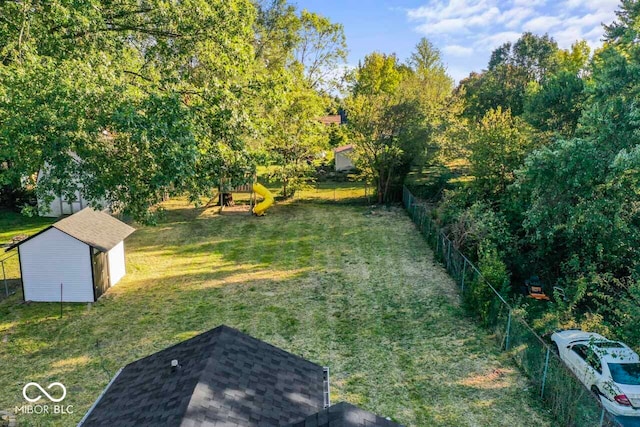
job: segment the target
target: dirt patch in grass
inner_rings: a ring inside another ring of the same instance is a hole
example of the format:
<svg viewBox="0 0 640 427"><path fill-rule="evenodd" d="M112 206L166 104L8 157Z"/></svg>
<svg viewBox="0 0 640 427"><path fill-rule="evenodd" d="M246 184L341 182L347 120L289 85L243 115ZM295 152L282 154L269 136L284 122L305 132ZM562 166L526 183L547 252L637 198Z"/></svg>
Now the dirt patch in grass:
<svg viewBox="0 0 640 427"><path fill-rule="evenodd" d="M523 378L496 348L494 340L462 312L455 284L441 267L435 264L430 250L402 209L383 209L384 214L370 215L371 207L330 203L334 191L324 190L327 200L321 203L296 200L274 206L265 217L216 215L215 209L192 209L178 199L167 204L168 215L157 227L141 227L127 242L127 276L95 304L65 304L63 319L59 319L59 304L20 304L14 299L0 303L0 336L8 336L0 346L0 410L23 404L21 390L26 382L61 382L69 388L65 404L74 405L75 414L62 416L21 416L19 425L75 425L104 388L112 375L125 364L224 323L332 369L332 401L346 400L410 426L545 426L553 425ZM356 192L348 189L348 198Z"/></svg>

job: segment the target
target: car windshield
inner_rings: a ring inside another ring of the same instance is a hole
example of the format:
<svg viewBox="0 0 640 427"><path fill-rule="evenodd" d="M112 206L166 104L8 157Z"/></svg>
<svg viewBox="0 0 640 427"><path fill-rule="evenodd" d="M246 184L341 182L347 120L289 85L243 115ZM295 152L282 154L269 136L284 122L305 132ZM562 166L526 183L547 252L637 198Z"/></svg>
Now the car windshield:
<svg viewBox="0 0 640 427"><path fill-rule="evenodd" d="M613 379L616 383L620 384L629 385L640 385L640 363L608 363L609 368Z"/></svg>

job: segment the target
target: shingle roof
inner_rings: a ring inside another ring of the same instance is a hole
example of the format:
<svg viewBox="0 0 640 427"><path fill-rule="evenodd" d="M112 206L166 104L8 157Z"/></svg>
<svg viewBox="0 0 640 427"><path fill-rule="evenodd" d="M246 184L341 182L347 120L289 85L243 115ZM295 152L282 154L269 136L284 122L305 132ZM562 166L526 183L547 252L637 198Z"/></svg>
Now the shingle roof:
<svg viewBox="0 0 640 427"><path fill-rule="evenodd" d="M301 421L291 424L286 427L401 427L401 425L376 415L344 402L341 402L322 411L312 415Z"/></svg>
<svg viewBox="0 0 640 427"><path fill-rule="evenodd" d="M6 251L10 250L16 247L51 228L55 228L83 242L104 252L108 251L114 247L135 231L135 228L128 225L106 213L87 207L76 213L60 220L38 233L12 245Z"/></svg>
<svg viewBox="0 0 640 427"><path fill-rule="evenodd" d="M110 215L87 207L76 213L60 220L52 226L71 236L103 251L107 251L111 249L135 231L135 229Z"/></svg>
<svg viewBox="0 0 640 427"><path fill-rule="evenodd" d="M323 371L322 367L223 325L147 357L127 365L106 390L88 415L83 426L234 426L282 426L304 418L323 409ZM181 366L173 371L170 365L174 358Z"/></svg>

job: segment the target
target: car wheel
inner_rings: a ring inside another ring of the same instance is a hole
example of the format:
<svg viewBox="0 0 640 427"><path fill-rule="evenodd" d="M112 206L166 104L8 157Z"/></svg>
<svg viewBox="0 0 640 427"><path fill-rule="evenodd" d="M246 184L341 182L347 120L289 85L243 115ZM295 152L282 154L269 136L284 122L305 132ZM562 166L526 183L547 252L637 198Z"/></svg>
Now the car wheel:
<svg viewBox="0 0 640 427"><path fill-rule="evenodd" d="M600 398L601 394L601 393L597 386L596 385L592 385L591 388L591 392L598 398Z"/></svg>
<svg viewBox="0 0 640 427"><path fill-rule="evenodd" d="M559 355L559 348L557 344L558 343L553 342L552 348L553 352L557 355Z"/></svg>

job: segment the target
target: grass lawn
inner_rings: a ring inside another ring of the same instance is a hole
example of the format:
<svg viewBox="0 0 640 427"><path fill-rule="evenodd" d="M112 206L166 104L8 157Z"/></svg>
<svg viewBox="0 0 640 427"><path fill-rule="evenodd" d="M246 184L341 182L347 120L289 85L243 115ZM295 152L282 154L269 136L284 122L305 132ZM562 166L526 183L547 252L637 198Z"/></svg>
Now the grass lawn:
<svg viewBox="0 0 640 427"><path fill-rule="evenodd" d="M34 234L54 222L55 218L34 217L30 218L22 215L16 212L0 209L0 246L11 242L11 238L18 235L29 235Z"/></svg>
<svg viewBox="0 0 640 427"><path fill-rule="evenodd" d="M59 304L18 304L16 296L0 304L0 410L23 404L22 386L31 380L44 384L59 380L68 387L65 405L74 405L74 414L62 416L32 415L18 418L20 425L75 425L119 368L132 361L223 323L331 368L332 402L345 400L409 426L549 426L553 424L520 373L497 350L492 338L462 313L455 284L432 258L432 252L401 208L373 208L363 205L333 204L333 189L303 191L295 201L278 203L262 218L240 215L217 215L217 209L193 209L178 199L167 202L167 217L154 227L141 227L126 241L128 275L95 304L65 304L63 319L59 318ZM363 195L363 187L345 184L335 191L337 200Z"/></svg>

